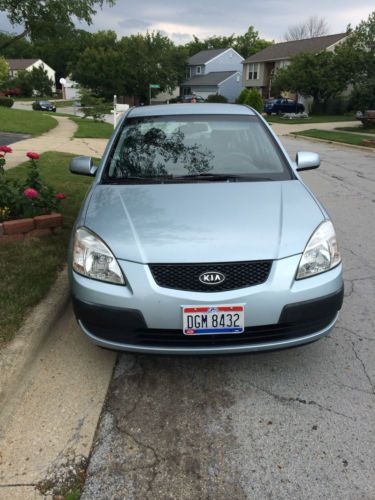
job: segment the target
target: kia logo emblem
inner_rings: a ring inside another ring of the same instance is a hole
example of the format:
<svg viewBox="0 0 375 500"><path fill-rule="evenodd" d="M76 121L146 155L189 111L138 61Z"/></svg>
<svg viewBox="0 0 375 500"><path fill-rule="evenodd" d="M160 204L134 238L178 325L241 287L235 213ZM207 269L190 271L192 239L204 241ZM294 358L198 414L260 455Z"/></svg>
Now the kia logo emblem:
<svg viewBox="0 0 375 500"><path fill-rule="evenodd" d="M199 277L200 282L206 285L217 285L223 283L225 280L225 275L219 272L213 271L209 271L211 272L206 272L201 274Z"/></svg>

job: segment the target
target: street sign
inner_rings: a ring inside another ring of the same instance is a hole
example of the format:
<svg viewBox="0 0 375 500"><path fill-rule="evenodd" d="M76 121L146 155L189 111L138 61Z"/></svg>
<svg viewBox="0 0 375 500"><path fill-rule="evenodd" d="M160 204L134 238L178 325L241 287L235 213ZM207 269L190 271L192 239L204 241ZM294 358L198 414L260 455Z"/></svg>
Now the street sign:
<svg viewBox="0 0 375 500"><path fill-rule="evenodd" d="M160 89L160 85L158 84L149 84L150 89Z"/></svg>

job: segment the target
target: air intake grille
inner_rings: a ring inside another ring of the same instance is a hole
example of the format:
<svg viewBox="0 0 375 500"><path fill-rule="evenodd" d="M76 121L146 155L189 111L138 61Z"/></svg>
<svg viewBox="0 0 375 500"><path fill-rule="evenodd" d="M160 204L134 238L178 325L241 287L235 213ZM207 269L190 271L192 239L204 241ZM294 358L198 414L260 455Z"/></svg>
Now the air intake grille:
<svg viewBox="0 0 375 500"><path fill-rule="evenodd" d="M273 261L249 261L247 262L215 263L187 264L150 264L149 266L154 279L159 286L166 288L189 291L206 292L212 292L225 291L239 289L257 285L264 283L268 278ZM220 273L226 277L221 283L211 284L202 283L199 278L203 273Z"/></svg>

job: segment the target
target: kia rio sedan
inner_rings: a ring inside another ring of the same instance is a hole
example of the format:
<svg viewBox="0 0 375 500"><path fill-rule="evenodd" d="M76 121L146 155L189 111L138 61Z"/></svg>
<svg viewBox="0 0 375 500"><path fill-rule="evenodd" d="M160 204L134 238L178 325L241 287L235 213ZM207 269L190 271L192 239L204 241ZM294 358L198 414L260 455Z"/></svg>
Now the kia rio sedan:
<svg viewBox="0 0 375 500"><path fill-rule="evenodd" d="M99 167L95 167L89 157L74 158L70 167L73 173L95 177L75 225L70 245L69 270L75 315L82 330L95 344L112 349L149 353L172 354L220 354L280 349L310 343L327 334L334 327L343 299L342 265L334 227L326 211L300 179L299 171L319 167L319 155L300 151L293 163L271 129L259 114L247 106L224 104L176 105L131 108L113 133Z"/></svg>

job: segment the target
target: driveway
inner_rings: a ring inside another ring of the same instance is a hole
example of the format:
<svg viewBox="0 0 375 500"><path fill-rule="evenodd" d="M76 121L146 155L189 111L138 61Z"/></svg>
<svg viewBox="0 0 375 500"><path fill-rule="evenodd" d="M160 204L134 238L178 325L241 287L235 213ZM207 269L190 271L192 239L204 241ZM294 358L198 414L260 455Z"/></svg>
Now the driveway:
<svg viewBox="0 0 375 500"><path fill-rule="evenodd" d="M0 146L8 145L16 142L24 140L30 137L29 135L25 134L12 133L4 132L0 131Z"/></svg>
<svg viewBox="0 0 375 500"><path fill-rule="evenodd" d="M226 499L319 499L375 499L375 439L374 426L375 404L375 308L374 304L375 280L375 226L373 220L375 205L375 185L374 156L365 152L285 137L283 141L293 158L297 150L321 151L323 162L321 170L304 173L304 179L323 202L335 221L344 260L346 286L344 307L337 326L329 336L316 343L296 349L265 354L206 358L173 358L123 354L119 357L102 416L89 466L83 499Z"/></svg>

